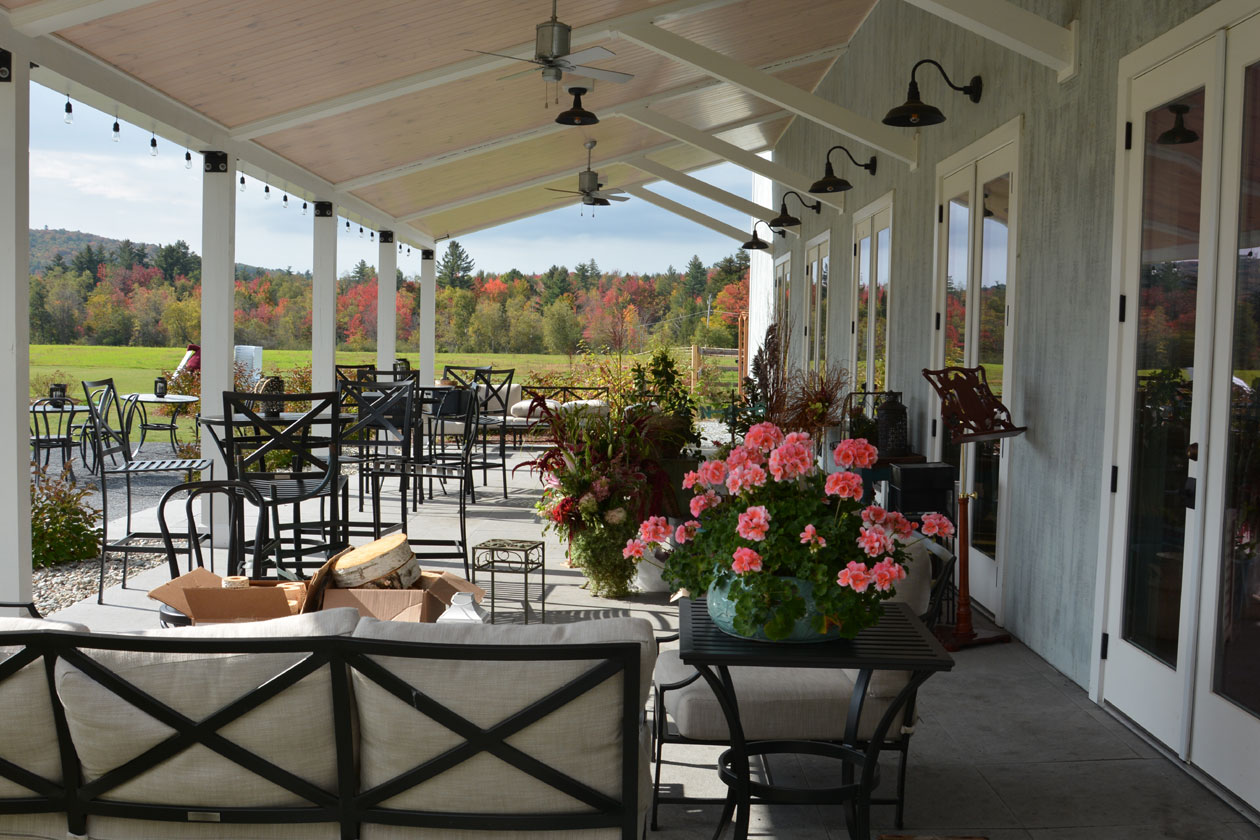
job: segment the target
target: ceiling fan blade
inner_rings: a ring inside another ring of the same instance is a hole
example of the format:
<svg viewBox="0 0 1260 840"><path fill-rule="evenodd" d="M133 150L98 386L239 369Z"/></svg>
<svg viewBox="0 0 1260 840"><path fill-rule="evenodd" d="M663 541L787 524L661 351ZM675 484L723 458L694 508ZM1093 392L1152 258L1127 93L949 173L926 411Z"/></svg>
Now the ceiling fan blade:
<svg viewBox="0 0 1260 840"><path fill-rule="evenodd" d="M562 56L556 57L570 65L579 65L585 62L590 61L602 60L606 58L615 57L615 53L605 47L599 46L595 46Z"/></svg>
<svg viewBox="0 0 1260 840"><path fill-rule="evenodd" d="M523 70L498 78L497 81L509 80L537 73L539 69L536 67Z"/></svg>
<svg viewBox="0 0 1260 840"><path fill-rule="evenodd" d="M619 188L601 188L599 191L603 194L615 194L624 193L626 190Z"/></svg>
<svg viewBox="0 0 1260 840"><path fill-rule="evenodd" d="M613 195L602 193L598 196L605 200L622 202L629 200L629 196Z"/></svg>
<svg viewBox="0 0 1260 840"><path fill-rule="evenodd" d="M576 191L567 190L555 188L545 188L546 190L557 192L575 195L583 195L583 193Z"/></svg>
<svg viewBox="0 0 1260 840"><path fill-rule="evenodd" d="M543 64L534 59L523 58L502 54L471 49L466 49L464 50L484 55L494 56L513 60L526 62L543 66Z"/></svg>
<svg viewBox="0 0 1260 840"><path fill-rule="evenodd" d="M624 73L616 71L606 70L580 65L575 65L564 69L568 72L593 79L616 83L624 83L629 81L634 78L633 74Z"/></svg>

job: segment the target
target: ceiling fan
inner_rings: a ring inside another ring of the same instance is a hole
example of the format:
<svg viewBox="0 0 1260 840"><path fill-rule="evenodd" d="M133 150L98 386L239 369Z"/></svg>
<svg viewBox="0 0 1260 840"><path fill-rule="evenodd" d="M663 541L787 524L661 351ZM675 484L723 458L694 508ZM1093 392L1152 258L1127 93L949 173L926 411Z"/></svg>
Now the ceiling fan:
<svg viewBox="0 0 1260 840"><path fill-rule="evenodd" d="M585 66L584 62L614 57L615 53L601 46L591 47L574 53L570 53L571 35L571 26L557 20L557 0L553 0L552 14L549 21L537 24L536 31L535 58L529 59L478 50L469 51L531 63L541 67L544 82L560 82L565 71L588 78L622 84L633 78L631 74Z"/></svg>
<svg viewBox="0 0 1260 840"><path fill-rule="evenodd" d="M578 173L578 191L565 190L547 187L549 191L581 196L583 204L591 206L610 206L612 201L627 201L629 196L619 195L624 191L616 188L605 190L600 182L598 173L591 170L591 153L596 144L596 140L590 139L585 141L584 146L588 152L587 169Z"/></svg>

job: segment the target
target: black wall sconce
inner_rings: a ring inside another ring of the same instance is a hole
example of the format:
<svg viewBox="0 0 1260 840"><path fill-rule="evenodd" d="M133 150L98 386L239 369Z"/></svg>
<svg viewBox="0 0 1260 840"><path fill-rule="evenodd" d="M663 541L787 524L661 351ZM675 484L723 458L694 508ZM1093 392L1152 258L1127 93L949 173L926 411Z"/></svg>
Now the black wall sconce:
<svg viewBox="0 0 1260 840"><path fill-rule="evenodd" d="M969 84L962 86L955 85L938 62L930 59L922 59L914 65L905 103L890 110L883 119L884 124L900 127L914 127L938 124L946 120L945 115L937 108L922 102L915 76L918 68L926 63L936 67L950 88L965 94L975 103L980 103L983 86L981 77L977 75L972 78Z"/></svg>
<svg viewBox="0 0 1260 840"><path fill-rule="evenodd" d="M795 191L787 191L781 201L780 212L778 216L768 221L768 225L773 228L782 228L798 226L802 223L800 219L789 214L786 207L786 197L795 196L805 209L812 210L817 214L821 211L821 201L816 201L811 204Z"/></svg>
<svg viewBox="0 0 1260 840"><path fill-rule="evenodd" d="M766 250L770 247L769 243L759 238L757 234L757 225L767 225L772 235L775 234L785 238L786 234L783 230L775 231L765 220L758 220L754 223L752 239L741 245L741 249L750 250Z"/></svg>
<svg viewBox="0 0 1260 840"><path fill-rule="evenodd" d="M826 194L842 192L852 189L852 184L845 179L836 176L830 158L831 153L837 150L842 150L856 166L866 170L873 176L876 172L876 159L873 155L867 163L861 163L854 158L847 148L841 145L837 145L829 149L826 156L825 173L822 179L815 182L809 189L810 194Z"/></svg>

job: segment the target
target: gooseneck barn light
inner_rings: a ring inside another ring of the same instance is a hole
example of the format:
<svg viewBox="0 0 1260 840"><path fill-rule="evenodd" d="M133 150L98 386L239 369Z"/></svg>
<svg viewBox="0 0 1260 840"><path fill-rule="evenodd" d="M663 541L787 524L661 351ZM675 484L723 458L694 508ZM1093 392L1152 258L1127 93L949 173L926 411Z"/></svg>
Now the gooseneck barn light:
<svg viewBox="0 0 1260 840"><path fill-rule="evenodd" d="M916 63L912 69L911 79L908 87L907 100L904 104L891 109L882 120L884 124L900 127L915 127L938 124L946 120L945 115L936 107L922 102L915 75L919 67L927 63L936 67L950 88L963 93L969 97L973 103L980 103L983 86L981 76L973 76L969 84L962 86L955 85L938 62L930 59L923 59Z"/></svg>

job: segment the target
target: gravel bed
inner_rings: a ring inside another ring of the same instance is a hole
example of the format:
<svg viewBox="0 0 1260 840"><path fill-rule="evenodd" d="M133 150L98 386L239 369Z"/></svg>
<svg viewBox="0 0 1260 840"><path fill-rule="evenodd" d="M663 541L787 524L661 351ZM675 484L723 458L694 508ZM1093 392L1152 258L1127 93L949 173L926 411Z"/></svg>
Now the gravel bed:
<svg viewBox="0 0 1260 840"><path fill-rule="evenodd" d="M33 598L36 608L45 616L65 608L86 598L95 596L98 590L100 563L97 557L88 560L33 570ZM166 563L166 558L162 554L131 554L127 564L129 577L144 570ZM110 552L107 556L106 569L106 588L121 582L123 554Z"/></svg>

